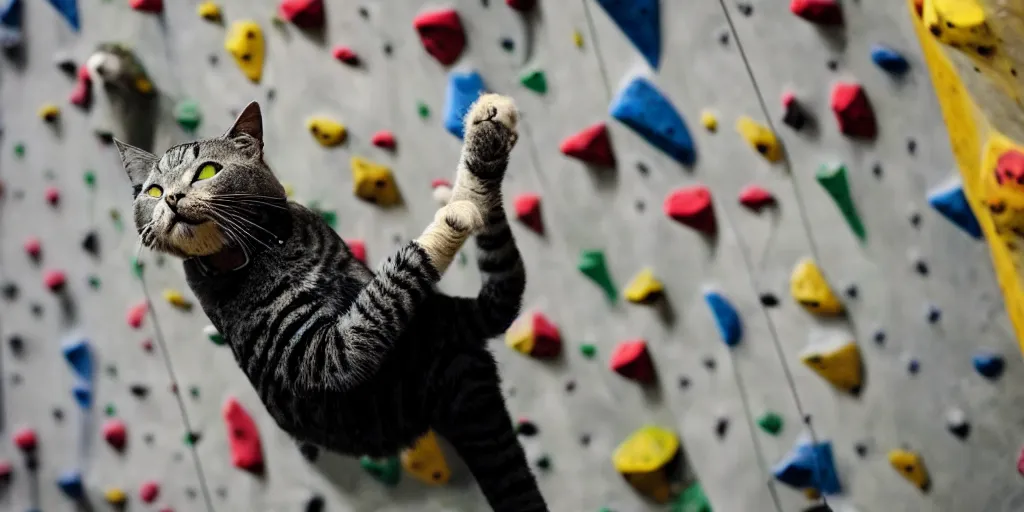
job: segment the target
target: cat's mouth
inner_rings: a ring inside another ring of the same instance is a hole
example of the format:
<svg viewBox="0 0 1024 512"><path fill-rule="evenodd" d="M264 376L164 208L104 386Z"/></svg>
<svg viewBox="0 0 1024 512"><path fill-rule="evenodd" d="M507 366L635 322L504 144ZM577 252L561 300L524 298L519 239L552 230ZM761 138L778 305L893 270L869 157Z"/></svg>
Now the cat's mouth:
<svg viewBox="0 0 1024 512"><path fill-rule="evenodd" d="M167 224L165 231L165 233L169 233L179 224L193 227L198 226L204 223L205 221L194 220L187 218L180 214L174 214L173 216Z"/></svg>

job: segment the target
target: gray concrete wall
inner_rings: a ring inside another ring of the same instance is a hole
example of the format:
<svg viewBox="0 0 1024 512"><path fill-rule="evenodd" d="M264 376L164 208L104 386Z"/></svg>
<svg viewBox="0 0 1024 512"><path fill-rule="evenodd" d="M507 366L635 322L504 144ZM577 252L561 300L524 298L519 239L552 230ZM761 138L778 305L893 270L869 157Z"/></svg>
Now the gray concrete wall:
<svg viewBox="0 0 1024 512"><path fill-rule="evenodd" d="M21 297L0 303L0 335L22 334L28 345L22 357L3 347L4 434L26 424L38 429L41 447L37 491L11 443L0 444L0 455L15 462L16 475L0 503L12 509L72 510L53 482L61 470L79 466L96 503L108 487L122 486L132 494L131 510L157 510L137 501L138 484L152 478L164 486L159 502L181 510L300 510L312 494L324 495L330 510L482 510L484 501L452 456L456 476L448 487L429 488L406 476L397 488L382 487L348 458L326 456L310 465L267 415L228 351L204 340L202 311L181 312L162 301L165 287L187 292L179 264L142 253L154 312L137 331L124 321L126 310L145 296L129 265L139 246L131 226L117 229L108 211L130 214L129 191L115 151L98 143L90 131L110 124L102 101L87 116L65 101L73 83L54 68L53 55L61 51L81 62L99 41L122 41L134 45L161 93L163 115L157 128L157 151L189 138L169 115L176 101L195 98L203 108L202 136L217 135L231 122L233 110L256 98L264 107L268 161L298 200L336 212L341 236L365 239L371 263L419 232L432 215L431 179L452 176L461 143L440 126L447 71L424 52L410 23L421 8L448 5L458 8L470 44L456 68L478 69L490 89L515 97L523 113L523 132L511 164L505 195L540 193L546 236L514 226L530 275L525 308L543 312L559 326L567 345L564 365L546 366L493 342L506 381L510 411L539 425L540 435L522 440L532 460L548 454L554 465L537 475L554 511L658 510L635 494L612 469L610 453L632 430L652 422L678 431L693 469L718 512L798 511L812 504L800 492L772 483L770 469L802 434L832 441L845 494L829 500L836 509L902 511L1019 510L1024 492L1014 468L1022 413L1016 405L1024 376L985 248L926 207L925 193L955 173L940 115L902 3L848 2L841 44L833 44L779 1L750 0L751 13L710 0L662 1L663 65L653 72L596 2L544 0L527 20L498 1L463 0L426 6L414 0L366 0L367 20L352 2L328 2L325 44L272 22L274 1L223 1L227 22L251 17L264 28L268 54L261 84L250 84L223 49L224 28L199 19L194 1L168 1L162 17L132 11L122 2L82 1L82 32L73 34L45 1L26 1L25 64L0 63L0 106L4 124L0 171L6 190L0 202L0 278L19 284ZM686 118L698 148L698 164L685 169L607 116L608 102L622 84L637 73L648 76ZM649 265L666 285L675 320L668 324L651 308L620 302L613 306L575 267L581 249L602 249L620 291L635 273ZM860 343L868 381L860 398L843 396L798 361L809 342L834 335ZM857 299L845 299L849 318L826 324L788 298L789 272L805 256L815 257L838 293L856 284ZM839 134L827 102L831 84L840 79L862 82L877 112L881 136L873 145L855 144ZM259 423L268 469L262 480L232 467L220 407L227 396L237 396ZM661 214L660 204L670 190L698 182L711 187L720 230L715 244ZM72 374L60 356L59 340L74 333L91 338L99 361L95 412L84 423L70 395ZM348 160L355 154L392 166L407 205L401 209L381 210L352 198ZM612 173L597 173L558 152L561 139L599 120L608 122L619 165ZM843 161L869 236L859 244L813 175L820 163ZM659 375L658 393L646 392L606 368L618 341L647 338ZM732 130L741 115L775 123L790 159L769 165ZM744 341L731 351L721 342L701 292L712 285L732 300L744 321ZM890 469L885 453L904 445L923 454L934 482L924 495ZM792 89L818 119L818 135L797 134L782 124L781 93ZM329 114L348 125L348 142L325 150L304 131L306 117ZM867 52L880 41L900 50L911 60L911 73L897 82L873 66ZM128 424L130 439L125 455L115 455L98 434L108 402ZM1007 373L993 384L972 372L970 354L983 347L1006 355ZM756 216L735 201L741 187L759 183L778 197L779 209ZM65 320L58 300L41 285L42 269L64 269L76 315ZM442 285L448 292L470 294L479 283L472 265L455 265ZM963 442L947 433L943 414L951 407L963 409L974 429ZM518 75L531 66L545 70L550 91L539 96L518 84ZM766 410L781 414L786 424L779 437L768 436L751 423ZM61 131L57 134L35 116L46 101L62 105ZM352 69L329 57L334 44L350 45L366 64ZM369 144L378 129L395 131L399 150L392 155ZM81 237L92 228L101 236L102 256L93 259L78 248ZM42 239L42 264L30 263L21 246L28 235ZM703 108L718 112L719 131L709 134L698 123ZM167 345L148 354L139 343L157 336L155 320ZM56 210L42 200L50 184L63 193ZM780 307L763 309L757 297L767 291L780 298ZM150 396L140 401L127 391L134 382L150 386ZM182 443L187 424L202 436L192 449ZM924 320L929 303L943 310L937 325ZM599 346L595 361L579 355L582 342ZM95 190L82 185L86 168L99 177ZM927 278L914 271L918 255L930 266ZM428 119L417 116L419 100L432 108ZM877 329L887 333L884 346L872 341ZM92 274L103 282L97 291L86 284ZM910 358L921 365L916 375L906 371ZM573 45L573 30L583 34L583 48ZM52 408L63 408L64 421L53 421ZM12 151L19 141L27 147L23 158ZM168 388L176 382L183 410Z"/></svg>

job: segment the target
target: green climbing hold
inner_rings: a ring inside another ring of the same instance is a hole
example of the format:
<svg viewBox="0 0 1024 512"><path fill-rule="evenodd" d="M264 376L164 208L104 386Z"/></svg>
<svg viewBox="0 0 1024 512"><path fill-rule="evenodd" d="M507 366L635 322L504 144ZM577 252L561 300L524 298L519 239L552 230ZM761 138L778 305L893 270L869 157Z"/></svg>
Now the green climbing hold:
<svg viewBox="0 0 1024 512"><path fill-rule="evenodd" d="M401 467L399 458L395 456L382 459L374 459L364 455L359 461L363 469L377 480L389 486L394 486L398 484L401 476Z"/></svg>
<svg viewBox="0 0 1024 512"><path fill-rule="evenodd" d="M762 430L772 435L777 435L782 430L783 424L783 418L774 412L767 412L757 419L757 423Z"/></svg>
<svg viewBox="0 0 1024 512"><path fill-rule="evenodd" d="M14 147L14 155L20 158L24 156L26 151L25 146L23 143L17 143Z"/></svg>
<svg viewBox="0 0 1024 512"><path fill-rule="evenodd" d="M580 351L583 356L589 359L595 358L597 351L596 345L587 343L580 346Z"/></svg>
<svg viewBox="0 0 1024 512"><path fill-rule="evenodd" d="M681 493L675 502L672 507L672 512L713 512L710 503L699 482L695 482L688 488Z"/></svg>
<svg viewBox="0 0 1024 512"><path fill-rule="evenodd" d="M144 263L137 258L132 258L132 266L133 272L137 278L141 279L144 271Z"/></svg>
<svg viewBox="0 0 1024 512"><path fill-rule="evenodd" d="M107 404L104 409L104 412L107 417L112 417L116 415L116 407L112 404Z"/></svg>
<svg viewBox="0 0 1024 512"><path fill-rule="evenodd" d="M425 119L430 116L430 109L424 102L420 101L417 104L417 108L418 114L420 118Z"/></svg>
<svg viewBox="0 0 1024 512"><path fill-rule="evenodd" d="M96 182L96 177L94 172L90 170L86 170L83 176L84 182L90 188L94 186Z"/></svg>
<svg viewBox="0 0 1024 512"><path fill-rule="evenodd" d="M203 328L204 335L212 342L216 345L220 346L225 344L225 339L221 333L212 325L208 325Z"/></svg>
<svg viewBox="0 0 1024 512"><path fill-rule="evenodd" d="M186 446L194 446L200 439L200 434L196 432L186 432L184 436L183 441Z"/></svg>
<svg viewBox="0 0 1024 512"><path fill-rule="evenodd" d="M115 209L110 209L109 213L115 228L118 232L123 231L123 225L119 211Z"/></svg>
<svg viewBox="0 0 1024 512"><path fill-rule="evenodd" d="M200 396L200 389L196 386L191 386L189 390L192 397L198 399Z"/></svg>
<svg viewBox="0 0 1024 512"><path fill-rule="evenodd" d="M845 165L840 164L833 167L826 165L821 166L816 175L818 181L834 200L853 232L863 241L866 237L866 232L853 201L847 178Z"/></svg>
<svg viewBox="0 0 1024 512"><path fill-rule="evenodd" d="M88 283L91 288L95 290L99 289L101 285L101 279L97 276L93 275L88 277Z"/></svg>
<svg viewBox="0 0 1024 512"><path fill-rule="evenodd" d="M578 269L602 288L611 302L616 302L618 294L607 268L603 252L598 250L586 250L581 253L578 265Z"/></svg>
<svg viewBox="0 0 1024 512"><path fill-rule="evenodd" d="M194 133L201 123L202 117L199 105L195 100L183 100L176 105L175 110L175 118L180 127L187 132Z"/></svg>
<svg viewBox="0 0 1024 512"><path fill-rule="evenodd" d="M541 70L533 70L525 73L520 76L520 83L525 87L539 94L545 94L547 91L547 86L545 73Z"/></svg>

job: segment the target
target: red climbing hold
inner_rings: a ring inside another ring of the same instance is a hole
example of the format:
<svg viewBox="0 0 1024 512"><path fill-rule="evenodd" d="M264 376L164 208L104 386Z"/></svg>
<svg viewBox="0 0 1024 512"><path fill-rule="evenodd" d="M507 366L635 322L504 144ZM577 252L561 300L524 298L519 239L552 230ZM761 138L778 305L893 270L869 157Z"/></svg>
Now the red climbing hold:
<svg viewBox="0 0 1024 512"><path fill-rule="evenodd" d="M859 84L840 82L833 88L831 100L831 107L837 119L841 132L847 135L871 139L875 137L877 132L876 119L871 105L863 89Z"/></svg>
<svg viewBox="0 0 1024 512"><path fill-rule="evenodd" d="M10 479L13 472L13 466L11 462L6 460L0 460L0 482L5 482Z"/></svg>
<svg viewBox="0 0 1024 512"><path fill-rule="evenodd" d="M1000 186L1011 184L1024 185L1024 154L1017 150L1011 149L1001 154L997 161L995 173L995 179Z"/></svg>
<svg viewBox="0 0 1024 512"><path fill-rule="evenodd" d="M26 253L33 259L38 259L41 254L41 243L39 239L35 237L30 237L25 241L23 246Z"/></svg>
<svg viewBox="0 0 1024 512"><path fill-rule="evenodd" d="M763 208L775 202L774 196L766 190L756 185L748 185L739 193L739 200L741 204L755 211L759 211Z"/></svg>
<svg viewBox="0 0 1024 512"><path fill-rule="evenodd" d="M396 146L396 142L394 134L388 130L382 130L373 134L371 141L373 145L386 149L393 150Z"/></svg>
<svg viewBox="0 0 1024 512"><path fill-rule="evenodd" d="M530 355L537 357L556 357L561 353L562 345L560 333L557 327L542 314L537 312L532 315L532 321L534 344Z"/></svg>
<svg viewBox="0 0 1024 512"><path fill-rule="evenodd" d="M561 152L566 155L594 165L609 167L615 167L615 160L606 125L602 122L591 126L563 140L560 147Z"/></svg>
<svg viewBox="0 0 1024 512"><path fill-rule="evenodd" d="M337 46L333 49L332 54L335 59L352 66L357 66L360 62L358 55L350 48L346 46Z"/></svg>
<svg viewBox="0 0 1024 512"><path fill-rule="evenodd" d="M153 13L161 13L163 9L163 4L162 0L130 0L129 4L132 9L139 11Z"/></svg>
<svg viewBox="0 0 1024 512"><path fill-rule="evenodd" d="M540 197L536 194L521 194L515 197L513 204L516 216L516 218L525 224L532 230L539 234L544 234L544 228L540 210Z"/></svg>
<svg viewBox="0 0 1024 512"><path fill-rule="evenodd" d="M466 43L465 33L458 14L454 9L444 9L421 13L414 20L414 25L427 52L444 65L452 65L462 53Z"/></svg>
<svg viewBox="0 0 1024 512"><path fill-rule="evenodd" d="M843 18L841 8L836 0L791 0L790 9L792 13L812 23L823 25L838 25L843 23Z"/></svg>
<svg viewBox="0 0 1024 512"><path fill-rule="evenodd" d="M620 343L615 349L610 362L610 368L617 373L629 379L645 384L655 382L655 373L653 363L647 350L646 341L639 339Z"/></svg>
<svg viewBox="0 0 1024 512"><path fill-rule="evenodd" d="M130 327L137 329L141 327L144 318L148 310L148 303L144 301L131 307L128 311L126 319Z"/></svg>
<svg viewBox="0 0 1024 512"><path fill-rule="evenodd" d="M536 0L506 0L506 4L513 9L522 12L526 12L532 9L536 5Z"/></svg>
<svg viewBox="0 0 1024 512"><path fill-rule="evenodd" d="M344 241L348 246L354 258L366 265L366 251L365 242L360 239L348 239Z"/></svg>
<svg viewBox="0 0 1024 512"><path fill-rule="evenodd" d="M154 481L145 481L140 487L139 494L141 500L145 503L151 503L155 501L159 494L159 484Z"/></svg>
<svg viewBox="0 0 1024 512"><path fill-rule="evenodd" d="M87 65L82 64L78 69L76 85L69 97L70 103L80 107L87 108L91 103L92 96L91 91L92 84Z"/></svg>
<svg viewBox="0 0 1024 512"><path fill-rule="evenodd" d="M711 200L711 194L708 188L702 185L695 185L678 189L670 193L664 202L663 209L666 215L706 235L714 235L717 231L716 220Z"/></svg>
<svg viewBox="0 0 1024 512"><path fill-rule="evenodd" d="M60 199L60 194L59 190L55 187L50 186L45 189L44 195L47 202L52 205L57 205Z"/></svg>
<svg viewBox="0 0 1024 512"><path fill-rule="evenodd" d="M300 28L318 28L324 26L324 9L322 0L282 0L279 6L279 13L281 17L289 21Z"/></svg>
<svg viewBox="0 0 1024 512"><path fill-rule="evenodd" d="M32 428L24 427L15 432L12 438L15 445L18 449L24 452L29 452L34 451L37 445L37 437L35 432Z"/></svg>
<svg viewBox="0 0 1024 512"><path fill-rule="evenodd" d="M1023 476L1024 476L1024 448L1022 448L1017 461L1017 469L1019 473Z"/></svg>
<svg viewBox="0 0 1024 512"><path fill-rule="evenodd" d="M146 339L141 342L141 346L144 351L147 352L152 352L154 349L154 345L152 340L150 339Z"/></svg>
<svg viewBox="0 0 1024 512"><path fill-rule="evenodd" d="M258 430L254 421L248 413L234 397L230 397L225 401L222 411L223 418L227 427L233 465L240 469L256 473L263 473L263 457L261 443Z"/></svg>
<svg viewBox="0 0 1024 512"><path fill-rule="evenodd" d="M432 180L431 184L431 188L434 189L441 186L451 188L451 183L448 179L439 178Z"/></svg>
<svg viewBox="0 0 1024 512"><path fill-rule="evenodd" d="M45 286L50 290L56 292L62 290L66 283L66 276L61 270L49 270L44 272L43 279Z"/></svg>
<svg viewBox="0 0 1024 512"><path fill-rule="evenodd" d="M102 434L107 443L115 450L122 451L127 443L127 433L125 424L120 419L110 419L105 422L102 427Z"/></svg>

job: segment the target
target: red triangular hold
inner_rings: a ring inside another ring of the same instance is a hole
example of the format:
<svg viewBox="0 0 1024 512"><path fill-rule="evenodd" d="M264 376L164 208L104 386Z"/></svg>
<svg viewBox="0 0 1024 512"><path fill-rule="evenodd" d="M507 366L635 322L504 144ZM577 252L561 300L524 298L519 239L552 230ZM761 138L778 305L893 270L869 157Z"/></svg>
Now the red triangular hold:
<svg viewBox="0 0 1024 512"><path fill-rule="evenodd" d="M837 83L833 89L831 99L831 106L842 133L850 136L871 139L877 135L877 126L874 111L862 87L855 83Z"/></svg>
<svg viewBox="0 0 1024 512"><path fill-rule="evenodd" d="M255 473L262 473L264 463L261 443L259 432L253 419L234 397L230 397L225 401L222 411L223 418L227 427L233 465L238 468Z"/></svg>
<svg viewBox="0 0 1024 512"><path fill-rule="evenodd" d="M717 231L717 225L711 200L711 194L708 188L702 184L678 189L669 194L664 201L663 208L665 214L673 219L707 235L714 235Z"/></svg>
<svg viewBox="0 0 1024 512"><path fill-rule="evenodd" d="M553 324L542 314L538 312L533 314L532 323L534 342L533 348L530 355L536 357L556 357L561 353L562 347L562 342L558 328Z"/></svg>
<svg viewBox="0 0 1024 512"><path fill-rule="evenodd" d="M791 0L790 9L792 13L812 23L823 25L838 25L843 23L843 19L841 7L836 0Z"/></svg>
<svg viewBox="0 0 1024 512"><path fill-rule="evenodd" d="M615 159L607 129L606 124L602 122L593 125L563 140L560 147L561 152L566 155L594 165L609 167L615 167Z"/></svg>
<svg viewBox="0 0 1024 512"><path fill-rule="evenodd" d="M121 451L125 448L127 441L127 435L125 423L118 419L109 419L102 427L102 434L107 443L115 450Z"/></svg>
<svg viewBox="0 0 1024 512"><path fill-rule="evenodd" d="M766 190L756 185L749 185L740 191L739 198L739 202L743 205L755 211L759 211L766 206L773 204L775 200L774 196Z"/></svg>
<svg viewBox="0 0 1024 512"><path fill-rule="evenodd" d="M337 46L332 50L332 54L335 59L352 66L357 66L360 62L358 55L350 48L346 46Z"/></svg>
<svg viewBox="0 0 1024 512"><path fill-rule="evenodd" d="M394 134L390 131L386 130L382 130L373 134L371 141L373 145L386 149L394 149L396 146L396 142Z"/></svg>
<svg viewBox="0 0 1024 512"><path fill-rule="evenodd" d="M282 0L279 6L279 13L281 17L289 21L300 28L318 28L324 26L324 8L322 0Z"/></svg>
<svg viewBox="0 0 1024 512"><path fill-rule="evenodd" d="M130 0L129 3L130 7L135 10L152 13L161 13L163 9L163 0Z"/></svg>
<svg viewBox="0 0 1024 512"><path fill-rule="evenodd" d="M522 12L526 12L532 9L536 5L536 0L506 0L506 4L513 9Z"/></svg>
<svg viewBox="0 0 1024 512"><path fill-rule="evenodd" d="M517 218L531 229L539 234L543 234L544 230L543 223L540 211L540 197L535 194L521 194L514 198L513 206Z"/></svg>
<svg viewBox="0 0 1024 512"><path fill-rule="evenodd" d="M610 368L617 373L629 379L645 384L655 382L655 373L653 363L647 350L646 341L639 339L620 343L615 349L610 362Z"/></svg>
<svg viewBox="0 0 1024 512"><path fill-rule="evenodd" d="M344 242L349 248L354 258L366 265L366 251L365 242L360 239L346 239Z"/></svg>
<svg viewBox="0 0 1024 512"><path fill-rule="evenodd" d="M446 9L421 13L414 20L414 25L427 52L444 65L452 65L462 53L466 43L465 33L458 14L454 9Z"/></svg>

